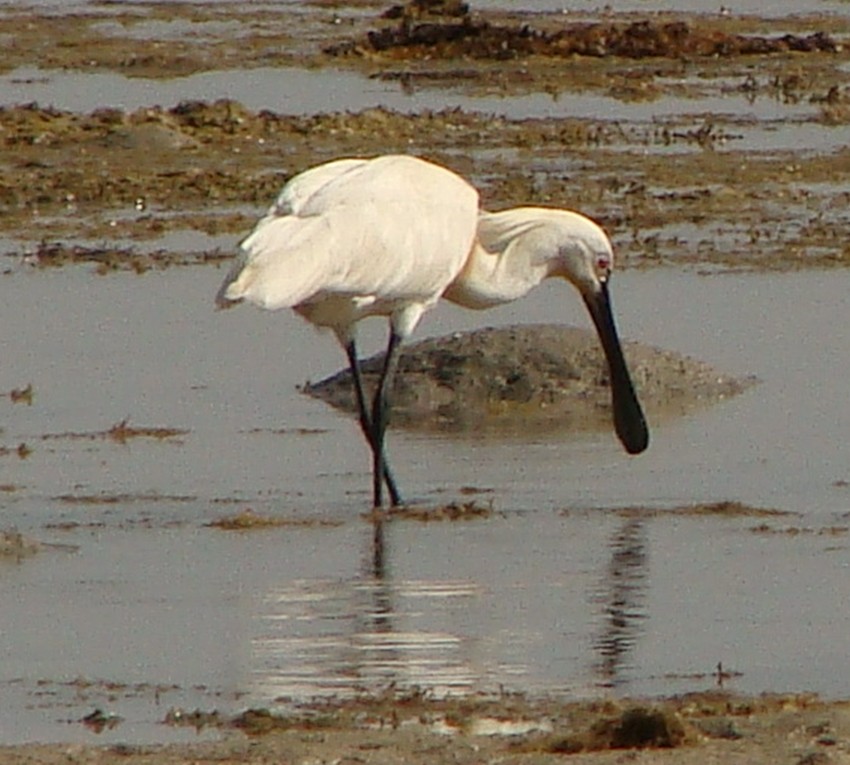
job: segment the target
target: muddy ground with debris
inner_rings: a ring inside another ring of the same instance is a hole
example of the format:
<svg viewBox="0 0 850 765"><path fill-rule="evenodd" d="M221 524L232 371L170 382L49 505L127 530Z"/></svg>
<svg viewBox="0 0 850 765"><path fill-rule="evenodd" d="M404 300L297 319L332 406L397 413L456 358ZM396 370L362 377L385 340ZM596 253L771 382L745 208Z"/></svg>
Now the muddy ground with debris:
<svg viewBox="0 0 850 765"><path fill-rule="evenodd" d="M390 692L384 696L349 702L320 704L295 716L274 715L262 710L249 711L230 721L219 720L215 715L190 714L172 717L171 724L198 727L217 726L224 730L221 741L160 747L120 745L98 748L69 745L35 745L24 747L0 747L0 763L49 765L74 762L170 765L177 762L308 763L458 763L504 762L509 763L671 763L691 765L710 763L845 763L850 755L850 709L847 703L826 703L806 694L742 698L712 690L662 702L604 701L565 703L512 696L440 701Z"/></svg>
<svg viewBox="0 0 850 765"><path fill-rule="evenodd" d="M688 265L707 270L842 268L850 258L846 232L850 149L737 151L743 135L763 127L750 115L691 114L648 120L501 117L460 109L405 114L385 109L306 115L250 110L236 100L121 111L110 106L82 114L33 103L0 107L0 230L9 264L23 258L37 268L94 263L93 273L213 264L230 258L230 250L166 249L158 242L166 233L183 230L236 236L246 231L291 174L332 157L402 151L426 155L474 179L491 209L523 203L578 207L604 224L616 242L620 268ZM136 3L99 12L62 15L9 6L0 16L0 57L0 72L25 67L102 72L157 79L225 68L300 66L358 71L408 90L447 87L467 95L596 94L635 104L725 95L809 107L789 120L795 125L845 130L850 119L850 22L842 17L747 18L661 14L592 18L567 14L487 14L459 3L419 1L398 8L370 2L316 2L281 20L280 11L252 4ZM564 762L670 762L813 763L850 761L850 720L847 705L803 696L747 699L717 693L653 703L602 701L574 704L510 696L449 702L391 695L306 709L281 720L259 711L228 722L189 715L170 724L220 725L225 732L220 742L159 747L38 745L0 748L0 763L121 762L126 763L217 762ZM654 373L649 362L635 375L639 386Z"/></svg>
<svg viewBox="0 0 850 765"><path fill-rule="evenodd" d="M0 51L0 71L19 72L22 85L55 68L157 80L218 69L284 66L360 73L411 92L439 88L464 95L510 98L538 92L556 101L573 95L607 97L623 104L658 104L660 117L627 119L500 116L462 108L405 113L379 108L308 115L248 109L237 100L184 103L124 112L109 105L88 113L68 112L33 103L0 107L0 234L10 240L4 250L45 266L92 260L103 270L201 263L228 257L230 252L164 249L157 240L170 231L244 234L288 176L333 157L398 151L420 154L444 163L476 181L486 207L499 208L522 203L578 207L604 224L616 242L620 268L686 264L715 269L784 269L844 266L848 246L837 225L846 207L850 152L845 146L737 151L753 131L844 129L850 117L848 20L833 16L769 19L662 14L589 17L585 14L493 14L451 3L421 3L394 10L378 3L303 5L282 24L279 11L235 4L145 4L111 8L108 20L97 12L60 16L10 8L0 15L0 33L16 42ZM741 114L663 109L669 99L687 100L744 98ZM794 106L786 120L753 116L746 103Z"/></svg>

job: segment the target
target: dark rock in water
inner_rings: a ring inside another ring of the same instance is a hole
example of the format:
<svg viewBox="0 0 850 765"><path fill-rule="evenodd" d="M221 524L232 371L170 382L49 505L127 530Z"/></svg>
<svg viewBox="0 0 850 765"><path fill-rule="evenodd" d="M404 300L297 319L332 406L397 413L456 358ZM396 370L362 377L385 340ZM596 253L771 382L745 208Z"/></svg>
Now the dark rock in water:
<svg viewBox="0 0 850 765"><path fill-rule="evenodd" d="M533 428L585 430L611 427L610 391L607 366L594 331L556 325L523 325L500 328L489 328L421 341L403 349L393 393L392 425L413 429L450 431L485 430L501 432L521 432ZM697 407L737 394L756 382L752 379L739 380L722 374L702 362L668 351L629 341L623 347L638 395L651 421L685 413ZM353 412L356 406L348 369L316 383L306 383L302 391L343 410ZM363 361L364 385L373 390L383 363L383 353Z"/></svg>

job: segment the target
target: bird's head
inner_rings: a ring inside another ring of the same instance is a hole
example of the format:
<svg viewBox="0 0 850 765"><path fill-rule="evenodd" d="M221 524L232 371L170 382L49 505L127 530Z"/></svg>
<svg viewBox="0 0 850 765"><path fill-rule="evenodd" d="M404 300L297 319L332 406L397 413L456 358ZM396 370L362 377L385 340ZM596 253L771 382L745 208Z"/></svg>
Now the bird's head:
<svg viewBox="0 0 850 765"><path fill-rule="evenodd" d="M544 214L550 251L555 252L549 264L549 275L564 278L573 284L581 294L596 328L609 366L615 429L626 450L631 454L637 454L648 448L649 432L624 359L611 307L608 286L614 263L613 249L609 238L599 225L581 214L564 210L551 210Z"/></svg>
<svg viewBox="0 0 850 765"><path fill-rule="evenodd" d="M564 278L573 284L584 297L598 295L609 280L614 266L614 254L609 238L600 226L585 216L571 211L559 210L553 212L548 222L556 255L552 262L550 275Z"/></svg>
<svg viewBox="0 0 850 765"><path fill-rule="evenodd" d="M477 306L467 301L460 304L482 307L522 296L543 279L549 277L563 278L575 286L580 293L596 328L609 366L615 429L627 452L635 455L646 449L649 441L649 432L624 359L611 307L608 286L614 263L614 256L610 240L600 226L585 216L570 210L534 207L524 207L493 213L482 213L479 220L479 241L488 253L496 253L519 264L512 274L509 266L504 269L514 279L504 279L514 290L502 288L491 302L479 300ZM499 271L496 266L482 282Z"/></svg>

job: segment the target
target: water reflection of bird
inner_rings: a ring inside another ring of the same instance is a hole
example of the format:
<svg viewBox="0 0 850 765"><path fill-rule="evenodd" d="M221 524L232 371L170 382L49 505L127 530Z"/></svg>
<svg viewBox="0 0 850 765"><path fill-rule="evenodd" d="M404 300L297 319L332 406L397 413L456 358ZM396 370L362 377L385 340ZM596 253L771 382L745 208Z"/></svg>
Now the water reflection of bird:
<svg viewBox="0 0 850 765"><path fill-rule="evenodd" d="M596 326L610 369L615 429L628 453L640 453L648 445L648 430L623 357L609 303L607 283L614 259L609 239L598 225L577 213L539 208L523 208L479 215L477 192L468 182L443 167L414 157L391 155L370 159L340 159L310 169L290 179L269 211L241 244L241 252L216 296L219 307L243 300L268 309L290 307L316 326L332 329L348 355L361 426L373 454L373 505L382 506L384 481L393 505L401 504L400 496L383 454L391 387L402 342L412 333L425 311L433 307L441 297L469 308L485 308L520 298L547 277L563 277L579 289ZM390 334L383 370L370 409L364 393L356 349L356 324L373 314L389 317Z"/></svg>
<svg viewBox="0 0 850 765"><path fill-rule="evenodd" d="M647 614L644 604L646 597L649 557L644 519L627 517L611 537L610 545L611 557L606 569L599 597L604 616L600 635L594 641L594 645L600 656L597 666L601 684L606 687L614 687L626 681L627 660L641 633L640 624Z"/></svg>

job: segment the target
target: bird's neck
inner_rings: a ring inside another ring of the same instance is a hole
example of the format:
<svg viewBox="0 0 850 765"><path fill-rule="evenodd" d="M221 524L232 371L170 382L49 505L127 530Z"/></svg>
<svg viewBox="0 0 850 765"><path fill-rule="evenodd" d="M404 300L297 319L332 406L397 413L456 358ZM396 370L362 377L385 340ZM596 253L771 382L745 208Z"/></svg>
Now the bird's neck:
<svg viewBox="0 0 850 765"><path fill-rule="evenodd" d="M466 308L484 309L512 301L524 296L551 273L547 262L535 262L531 254L520 249L509 247L500 252L489 252L477 241L464 267L446 290L443 297Z"/></svg>

